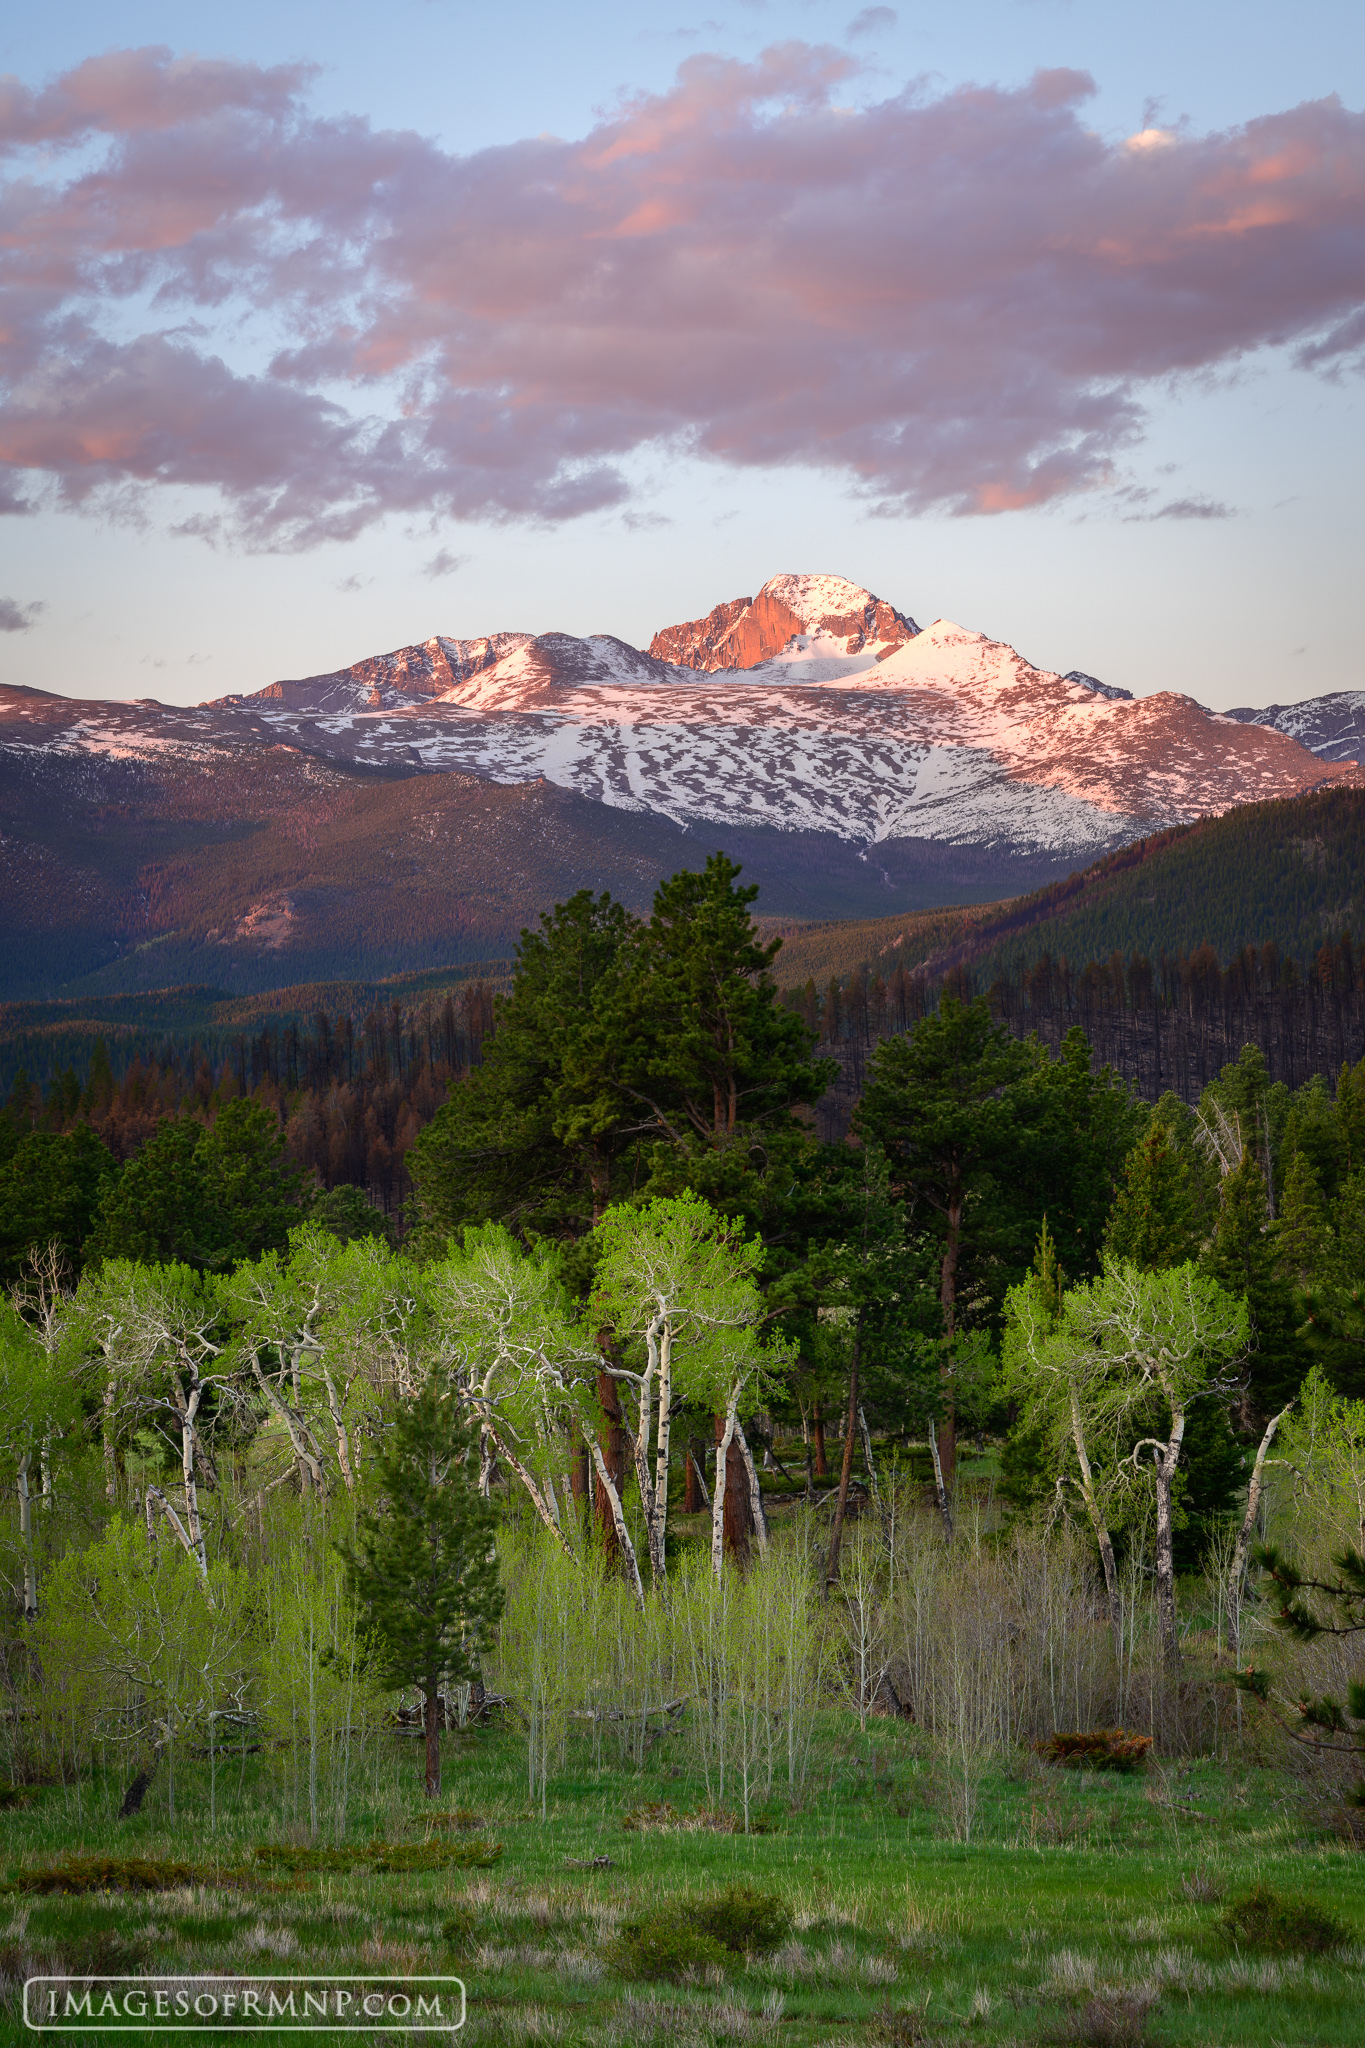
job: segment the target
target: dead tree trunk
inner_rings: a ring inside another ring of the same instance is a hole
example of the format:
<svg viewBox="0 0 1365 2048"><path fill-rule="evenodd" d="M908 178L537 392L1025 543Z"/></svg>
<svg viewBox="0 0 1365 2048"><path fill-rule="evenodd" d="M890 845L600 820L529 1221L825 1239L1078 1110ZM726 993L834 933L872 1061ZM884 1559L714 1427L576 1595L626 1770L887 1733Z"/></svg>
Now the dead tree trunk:
<svg viewBox="0 0 1365 2048"><path fill-rule="evenodd" d="M685 1481L684 1512L691 1514L702 1512L710 1504L706 1498L702 1476L706 1454L705 1440L699 1436L691 1436L688 1441L688 1455L685 1465Z"/></svg>
<svg viewBox="0 0 1365 2048"><path fill-rule="evenodd" d="M627 1450L624 1414L616 1381L609 1372L602 1370L597 1374L597 1395L603 1418L600 1434L601 1457L619 1498L625 1483ZM619 1560L620 1552L616 1518L611 1497L598 1475L594 1495L596 1523L605 1555L613 1562ZM610 1348L611 1332L599 1334L599 1345L605 1352Z"/></svg>

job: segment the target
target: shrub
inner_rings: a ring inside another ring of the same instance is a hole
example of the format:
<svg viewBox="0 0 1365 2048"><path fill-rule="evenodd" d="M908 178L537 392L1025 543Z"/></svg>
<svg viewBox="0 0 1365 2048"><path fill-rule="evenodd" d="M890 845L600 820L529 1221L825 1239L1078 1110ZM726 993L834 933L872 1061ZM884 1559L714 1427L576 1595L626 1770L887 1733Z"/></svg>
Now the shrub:
<svg viewBox="0 0 1365 2048"><path fill-rule="evenodd" d="M684 1910L688 1923L732 1953L767 1954L780 1946L791 1930L791 1914L780 1896L740 1883L711 1898L688 1905Z"/></svg>
<svg viewBox="0 0 1365 2048"><path fill-rule="evenodd" d="M1083 1732L1058 1732L1037 1746L1038 1753L1047 1761L1069 1768L1083 1768L1124 1773L1136 1772L1144 1767L1153 1742L1150 1736L1129 1735L1123 1728Z"/></svg>
<svg viewBox="0 0 1365 2048"><path fill-rule="evenodd" d="M1229 1938L1250 1947L1283 1952L1322 1953L1342 1944L1351 1932L1338 1918L1309 1900L1287 1898L1262 1883L1230 1905L1222 1916L1220 1924Z"/></svg>
<svg viewBox="0 0 1365 2048"><path fill-rule="evenodd" d="M1143 2048L1148 2039L1147 2022L1156 2000L1153 1994L1146 1992L1114 1992L1095 1994L1072 2018L1066 2031L1069 2039L1086 2044L1086 2048Z"/></svg>
<svg viewBox="0 0 1365 2048"><path fill-rule="evenodd" d="M369 1858L375 1873L394 1873L457 1868L488 1868L497 1863L503 1854L502 1844L478 1840L459 1842L438 1841L380 1847Z"/></svg>
<svg viewBox="0 0 1365 2048"><path fill-rule="evenodd" d="M455 1909L442 1925L442 1936L448 1947L458 1955L464 1956L470 1953L475 1944L478 1931L478 1916L472 1907L462 1906Z"/></svg>
<svg viewBox="0 0 1365 2048"><path fill-rule="evenodd" d="M316 1872L344 1872L352 1870L359 1861L368 1860L366 1853L355 1848L312 1848L289 1845L261 1845L255 1849L255 1860L269 1869L283 1871L293 1874Z"/></svg>
<svg viewBox="0 0 1365 2048"><path fill-rule="evenodd" d="M375 1843L336 1848L313 1848L284 1845L265 1845L255 1849L256 1861L270 1868L297 1874L313 1872L343 1872L367 1865L377 1874L393 1874L456 1868L487 1868L495 1864L503 1854L502 1844L483 1841L453 1842L439 1839L420 1843L396 1844Z"/></svg>
<svg viewBox="0 0 1365 2048"><path fill-rule="evenodd" d="M689 1971L726 1965L731 1959L725 1947L679 1914L660 1911L624 1923L608 1952L608 1960L620 1974L639 1979L679 1982Z"/></svg>
<svg viewBox="0 0 1365 2048"><path fill-rule="evenodd" d="M643 1803L624 1814L621 1821L622 1830L628 1832L643 1832L676 1826L680 1818L671 1803L665 1800L658 1800Z"/></svg>
<svg viewBox="0 0 1365 2048"><path fill-rule="evenodd" d="M186 1863L140 1858L117 1858L71 1855L61 1863L43 1869L21 1872L6 1889L16 1893L44 1895L120 1890L151 1892L177 1889L200 1880L205 1873Z"/></svg>

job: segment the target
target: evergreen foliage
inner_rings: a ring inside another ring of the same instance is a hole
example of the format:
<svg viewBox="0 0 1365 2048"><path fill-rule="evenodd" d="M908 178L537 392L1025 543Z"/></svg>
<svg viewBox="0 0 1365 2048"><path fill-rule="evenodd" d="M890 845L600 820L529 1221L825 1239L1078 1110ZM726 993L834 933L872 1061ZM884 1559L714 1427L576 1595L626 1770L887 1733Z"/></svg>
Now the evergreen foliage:
<svg viewBox="0 0 1365 2048"><path fill-rule="evenodd" d="M427 1797L439 1797L441 1784L440 1731L441 1690L479 1676L480 1659L503 1602L492 1539L497 1510L478 1493L469 1465L477 1465L477 1443L451 1391L433 1375L397 1416L374 1460L367 1507L358 1519L354 1542L343 1549L353 1598L369 1627L372 1670L388 1685L420 1687L423 1693Z"/></svg>

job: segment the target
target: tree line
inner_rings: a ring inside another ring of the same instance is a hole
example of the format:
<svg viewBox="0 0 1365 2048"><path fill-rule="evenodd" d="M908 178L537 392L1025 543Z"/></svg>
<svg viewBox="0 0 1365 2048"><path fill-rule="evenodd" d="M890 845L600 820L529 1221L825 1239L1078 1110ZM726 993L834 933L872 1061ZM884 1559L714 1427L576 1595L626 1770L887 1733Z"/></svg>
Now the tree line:
<svg viewBox="0 0 1365 2048"><path fill-rule="evenodd" d="M811 1596L847 1604L846 1535L861 1501L893 1529L887 1457L924 1451L926 1500L945 1546L957 1544L963 1438L997 1443L1002 1493L1020 1525L1061 1521L1091 1550L1119 1657L1126 1562L1149 1554L1162 1665L1179 1667L1178 1578L1231 1531L1227 1600L1242 1600L1266 1463L1305 1405L1340 1439L1365 1391L1365 1061L1291 1089L1250 1045L1189 1106L1172 1092L1145 1104L1072 1025L1057 1049L1014 1033L985 997L954 994L873 1049L849 1135L830 1142L814 1122L836 1064L779 991L736 867L722 855L661 885L648 919L582 891L528 932L481 1060L456 1076L409 1148L413 1222L401 1246L356 1188L306 1189L276 1108L237 1092L210 1119L167 1115L121 1171L89 1123L20 1137L9 1167L40 1137L79 1163L83 1229L10 1239L21 1271L1 1336L0 1436L13 1512L7 1540L11 1682L35 1714L33 1683L97 1710L101 1672L118 1694L117 1726L150 1771L175 1731L259 1696L268 1642L250 1584L270 1501L281 1488L312 1521L289 1601L313 1617L307 1682L320 1687L316 1640L354 1690L404 1681L422 1692L430 1758L452 1685L470 1685L499 1601L467 1566L488 1551L477 1512L452 1522L450 1569L403 1582L385 1532L446 1485L492 1503L583 1584L604 1569L641 1616L678 1570L673 1518L697 1514L711 1584L767 1566L773 1471L792 1459L821 1536ZM141 1601L175 1597L193 1641L171 1680L100 1660L88 1645L135 1627ZM317 1619L340 1572L361 1620ZM428 1615L420 1646L389 1614Z"/></svg>

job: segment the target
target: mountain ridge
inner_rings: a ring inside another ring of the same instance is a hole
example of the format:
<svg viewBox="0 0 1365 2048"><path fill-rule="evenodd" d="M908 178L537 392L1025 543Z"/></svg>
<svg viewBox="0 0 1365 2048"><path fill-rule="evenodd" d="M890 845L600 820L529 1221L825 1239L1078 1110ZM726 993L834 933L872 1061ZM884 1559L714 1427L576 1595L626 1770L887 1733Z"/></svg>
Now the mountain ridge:
<svg viewBox="0 0 1365 2048"><path fill-rule="evenodd" d="M998 900L1041 887L1130 842L1210 813L1362 779L1355 763L1323 760L1270 723L1216 716L1176 691L1135 698L1084 673L1040 670L1009 645L942 618L928 627L846 578L785 574L699 619L661 630L645 650L606 632L435 636L340 669L191 707L75 700L27 689L0 689L0 995L204 979L242 990L341 974L351 979L507 954L524 922L577 887L606 888L642 909L665 874L723 848L762 884L764 913L812 920Z"/></svg>

